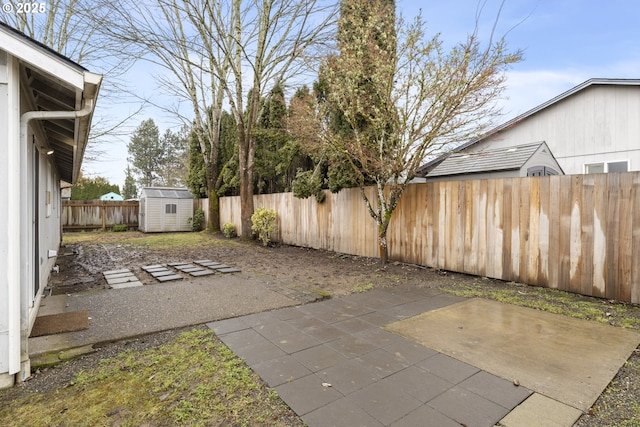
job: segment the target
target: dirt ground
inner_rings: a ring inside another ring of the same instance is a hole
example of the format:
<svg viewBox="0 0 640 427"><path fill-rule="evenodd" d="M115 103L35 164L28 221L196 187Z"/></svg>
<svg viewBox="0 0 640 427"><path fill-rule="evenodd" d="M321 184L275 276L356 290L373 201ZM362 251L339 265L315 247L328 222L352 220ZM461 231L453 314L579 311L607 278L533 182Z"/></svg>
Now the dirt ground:
<svg viewBox="0 0 640 427"><path fill-rule="evenodd" d="M237 239L231 241L221 236L206 234L205 244L196 245L148 245L135 243L137 239L146 239L148 235L130 232L126 233L101 233L98 239L71 239L61 249L58 261L60 272L53 275L47 291L56 294L104 289L108 287L101 273L106 270L129 268L147 285L155 281L140 268L145 265L208 259L221 262L260 276L277 278L288 287L313 291L324 296L335 296L364 291L377 287L410 284L422 287L436 287L448 291L481 285L494 290L513 290L515 284L394 262L381 266L378 260L318 250L282 245L265 248L254 242L243 242ZM640 401L640 355L637 349L592 410L592 414L583 416L577 425L584 427L619 425L619 421L610 421L608 414L611 410L624 414L639 414L636 407ZM175 335L175 330L103 347L95 353L36 373L32 379L13 392L0 392L0 403L16 392L46 392L68 383L74 374L104 358L130 347L141 348L156 346ZM532 287L518 284L516 293L524 298L535 293L527 290ZM577 301L601 301L581 296L570 296ZM640 426L640 420L631 419L627 426Z"/></svg>
<svg viewBox="0 0 640 427"><path fill-rule="evenodd" d="M326 251L283 245L263 247L254 242L243 242L238 239L231 241L219 235L210 235L213 242L204 246L164 246L159 250L140 245L122 242L125 236L130 243L132 239L145 239L145 234L134 232L101 234L99 241L88 240L64 245L58 259L59 273L51 275L50 287L53 294L72 293L106 288L107 284L102 274L105 270L127 268L131 270L146 284L152 284L156 281L140 268L146 265L209 259L227 264L258 275L277 278L289 287L311 290L333 296L343 295L380 286L391 286L404 283L412 283L422 287L450 281L458 282L471 276L458 275L417 266L391 262L382 268L377 259L340 254Z"/></svg>

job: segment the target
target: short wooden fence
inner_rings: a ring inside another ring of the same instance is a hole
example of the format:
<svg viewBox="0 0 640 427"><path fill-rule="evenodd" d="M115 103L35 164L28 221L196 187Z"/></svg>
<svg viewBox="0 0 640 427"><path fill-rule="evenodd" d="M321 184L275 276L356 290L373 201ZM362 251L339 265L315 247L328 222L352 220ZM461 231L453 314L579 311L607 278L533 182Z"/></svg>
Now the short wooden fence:
<svg viewBox="0 0 640 427"><path fill-rule="evenodd" d="M103 230L109 229L116 225L126 225L128 228L137 229L138 225L139 204L138 201L111 201L89 200L84 201L64 200L62 206L61 220L63 231L76 231L102 229Z"/></svg>

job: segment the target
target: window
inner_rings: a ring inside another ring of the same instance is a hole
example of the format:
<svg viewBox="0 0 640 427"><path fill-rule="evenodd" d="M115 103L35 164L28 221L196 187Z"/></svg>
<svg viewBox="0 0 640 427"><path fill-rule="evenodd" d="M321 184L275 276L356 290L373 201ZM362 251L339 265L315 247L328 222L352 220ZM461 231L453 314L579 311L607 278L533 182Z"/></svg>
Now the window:
<svg viewBox="0 0 640 427"><path fill-rule="evenodd" d="M165 207L165 213L168 214L175 214L177 211L177 205L175 204L166 204Z"/></svg>
<svg viewBox="0 0 640 427"><path fill-rule="evenodd" d="M599 163L585 164L584 166L586 174L603 173L625 172L629 171L629 163L628 159L623 161L603 162Z"/></svg>
<svg viewBox="0 0 640 427"><path fill-rule="evenodd" d="M555 170L552 168L544 166L535 166L527 169L527 176L531 177L532 176L543 176L558 175L559 173Z"/></svg>

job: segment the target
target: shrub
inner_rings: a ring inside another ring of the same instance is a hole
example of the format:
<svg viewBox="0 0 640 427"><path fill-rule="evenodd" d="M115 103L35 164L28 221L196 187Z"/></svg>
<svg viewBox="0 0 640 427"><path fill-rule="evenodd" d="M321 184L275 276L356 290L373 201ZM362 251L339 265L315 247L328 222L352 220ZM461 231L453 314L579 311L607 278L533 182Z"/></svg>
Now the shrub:
<svg viewBox="0 0 640 427"><path fill-rule="evenodd" d="M222 232L225 237L230 238L236 237L237 233L236 234L236 229L233 223L228 222L224 224L223 225Z"/></svg>
<svg viewBox="0 0 640 427"><path fill-rule="evenodd" d="M127 231L128 228L126 224L117 224L119 225L114 225L112 229L114 233L115 232L123 232Z"/></svg>
<svg viewBox="0 0 640 427"><path fill-rule="evenodd" d="M202 209L198 209L194 212L194 216L188 220L191 225L191 229L196 232L202 230L204 222L205 216L204 212Z"/></svg>
<svg viewBox="0 0 640 427"><path fill-rule="evenodd" d="M251 219L252 223L252 232L257 236L264 246L267 246L271 239L272 234L275 232L275 225L276 215L275 211L263 208L258 208L252 215Z"/></svg>
<svg viewBox="0 0 640 427"><path fill-rule="evenodd" d="M316 175L313 171L303 171L298 169L296 176L292 184L292 189L294 197L299 198L307 198L313 195L318 203L322 203L325 199L325 194L322 188L322 179Z"/></svg>

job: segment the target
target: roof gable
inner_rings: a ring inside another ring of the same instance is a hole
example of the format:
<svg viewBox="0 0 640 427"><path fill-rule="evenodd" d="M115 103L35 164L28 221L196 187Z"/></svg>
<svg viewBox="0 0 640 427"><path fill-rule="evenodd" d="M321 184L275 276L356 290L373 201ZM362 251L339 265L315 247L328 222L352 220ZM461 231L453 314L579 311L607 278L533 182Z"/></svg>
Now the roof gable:
<svg viewBox="0 0 640 427"><path fill-rule="evenodd" d="M540 105L500 125L481 137L467 142L454 149L454 151L460 151L474 144L482 141L490 137L499 132L508 128L549 107L590 87L599 85L614 86L640 86L640 79L614 79L594 78L586 81Z"/></svg>

